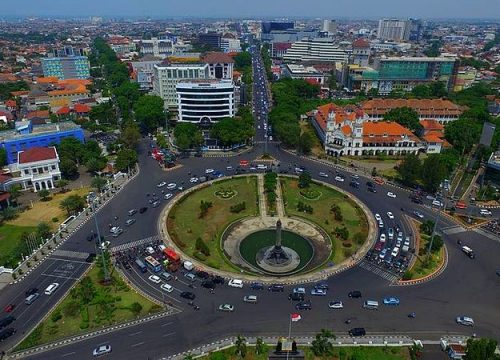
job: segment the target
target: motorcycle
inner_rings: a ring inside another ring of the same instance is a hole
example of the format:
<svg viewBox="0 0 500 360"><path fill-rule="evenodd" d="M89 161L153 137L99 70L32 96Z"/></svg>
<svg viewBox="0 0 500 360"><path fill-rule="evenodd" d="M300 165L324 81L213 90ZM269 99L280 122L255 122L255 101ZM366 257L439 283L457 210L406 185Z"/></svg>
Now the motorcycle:
<svg viewBox="0 0 500 360"><path fill-rule="evenodd" d="M416 317L416 313L414 312L411 313L407 315L409 316L407 317L411 318L415 318Z"/></svg>

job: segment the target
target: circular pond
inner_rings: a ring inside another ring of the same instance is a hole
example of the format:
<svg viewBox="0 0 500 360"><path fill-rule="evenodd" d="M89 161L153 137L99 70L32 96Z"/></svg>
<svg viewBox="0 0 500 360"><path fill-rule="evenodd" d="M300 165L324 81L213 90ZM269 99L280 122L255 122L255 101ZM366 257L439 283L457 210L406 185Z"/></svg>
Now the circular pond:
<svg viewBox="0 0 500 360"><path fill-rule="evenodd" d="M239 247L240 253L244 260L252 266L258 269L261 269L257 262L257 255L262 249L271 247L275 244L276 238L276 230L272 229L267 229L254 232L245 237L240 243ZM291 249L299 255L300 261L298 266L294 269L294 273L305 268L309 263L313 257L314 253L313 247L307 239L293 232L282 230L282 246Z"/></svg>

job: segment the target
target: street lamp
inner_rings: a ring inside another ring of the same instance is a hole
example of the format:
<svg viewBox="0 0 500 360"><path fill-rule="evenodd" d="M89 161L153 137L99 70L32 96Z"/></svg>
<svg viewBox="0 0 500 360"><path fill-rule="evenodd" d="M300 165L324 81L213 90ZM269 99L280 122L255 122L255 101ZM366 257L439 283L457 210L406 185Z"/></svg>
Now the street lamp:
<svg viewBox="0 0 500 360"><path fill-rule="evenodd" d="M92 199L91 198L91 203L93 207L93 214L96 230L98 240L99 248L101 252L101 256L103 264L104 280L105 283L108 283L110 280L109 274L107 269L106 264L104 253L104 249L102 245L101 235L100 232L98 224L97 215L97 203L96 205L97 196L94 195Z"/></svg>
<svg viewBox="0 0 500 360"><path fill-rule="evenodd" d="M435 220L432 232L427 253L430 255L435 235L436 235L436 231L438 222L440 217L441 209L443 209L443 211L447 211L446 210L447 188L444 185L444 183L440 183L443 189L443 200L442 207L440 203L440 205L438 210L436 214Z"/></svg>

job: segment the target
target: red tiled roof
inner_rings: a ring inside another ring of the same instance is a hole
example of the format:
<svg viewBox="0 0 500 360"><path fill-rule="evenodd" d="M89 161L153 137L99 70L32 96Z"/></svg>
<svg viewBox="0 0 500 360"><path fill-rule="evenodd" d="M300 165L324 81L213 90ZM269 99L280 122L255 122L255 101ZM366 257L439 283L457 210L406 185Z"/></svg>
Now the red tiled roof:
<svg viewBox="0 0 500 360"><path fill-rule="evenodd" d="M363 125L363 134L364 142L373 143L379 143L396 142L402 140L402 138L405 134L410 140L418 141L418 138L409 130L396 122L379 121L381 122L365 122Z"/></svg>
<svg viewBox="0 0 500 360"><path fill-rule="evenodd" d="M64 106L60 108L56 113L58 115L66 115L70 113L71 111L71 110L68 106Z"/></svg>
<svg viewBox="0 0 500 360"><path fill-rule="evenodd" d="M349 136L351 135L352 131L351 127L348 125L344 125L341 129L344 134L344 135Z"/></svg>
<svg viewBox="0 0 500 360"><path fill-rule="evenodd" d="M428 119L423 119L425 120L420 120L419 122L422 126L424 130L438 130L442 131L444 128L444 126L437 121L436 120Z"/></svg>
<svg viewBox="0 0 500 360"><path fill-rule="evenodd" d="M87 105L78 103L74 105L74 111L79 114L86 113L90 112L90 107Z"/></svg>
<svg viewBox="0 0 500 360"><path fill-rule="evenodd" d="M355 40L352 45L353 48L368 48L370 47L370 43L365 39L362 38Z"/></svg>
<svg viewBox="0 0 500 360"><path fill-rule="evenodd" d="M14 108L17 107L17 104L15 100L10 99L10 100L5 101L5 105L6 107L10 107Z"/></svg>
<svg viewBox="0 0 500 360"><path fill-rule="evenodd" d="M33 111L30 111L26 116L27 119L30 119L35 117L44 118L49 118L50 115L49 110L37 110Z"/></svg>
<svg viewBox="0 0 500 360"><path fill-rule="evenodd" d="M466 108L444 99L389 99L378 98L374 99L368 100L361 105L364 112L371 115L383 115L392 109L402 107L409 107L415 110L419 115L431 118L437 115L452 115L459 116Z"/></svg>
<svg viewBox="0 0 500 360"><path fill-rule="evenodd" d="M427 142L440 143L444 143L444 141L441 137L434 133L431 133L426 135L422 138Z"/></svg>
<svg viewBox="0 0 500 360"><path fill-rule="evenodd" d="M24 151L20 151L18 154L18 162L21 164L35 162L57 158L57 154L55 148L56 147L34 147Z"/></svg>
<svg viewBox="0 0 500 360"><path fill-rule="evenodd" d="M202 57L202 61L209 64L224 63L234 63L234 61L232 57L222 52L209 52Z"/></svg>
<svg viewBox="0 0 500 360"><path fill-rule="evenodd" d="M284 51L290 49L292 45L291 43L283 42L275 42L277 43L273 43L273 50L278 51Z"/></svg>

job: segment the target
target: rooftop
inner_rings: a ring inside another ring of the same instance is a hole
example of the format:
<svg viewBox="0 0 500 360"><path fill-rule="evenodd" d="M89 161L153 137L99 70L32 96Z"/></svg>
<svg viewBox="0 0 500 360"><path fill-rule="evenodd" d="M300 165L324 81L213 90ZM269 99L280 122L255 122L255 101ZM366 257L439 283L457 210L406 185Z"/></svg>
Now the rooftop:
<svg viewBox="0 0 500 360"><path fill-rule="evenodd" d="M225 53L221 52L211 52L206 54L202 57L202 61L209 64L224 63L234 63L234 62L233 58Z"/></svg>
<svg viewBox="0 0 500 360"><path fill-rule="evenodd" d="M34 147L27 150L21 151L18 154L18 163L23 164L41 161L53 159L57 159L57 153L54 147Z"/></svg>
<svg viewBox="0 0 500 360"><path fill-rule="evenodd" d="M68 131L78 129L81 127L70 121L65 122L52 123L33 126L32 132L28 134L19 134L16 130L12 129L8 130L0 131L0 142L8 141L13 140L18 140L35 136L53 133L63 131Z"/></svg>

